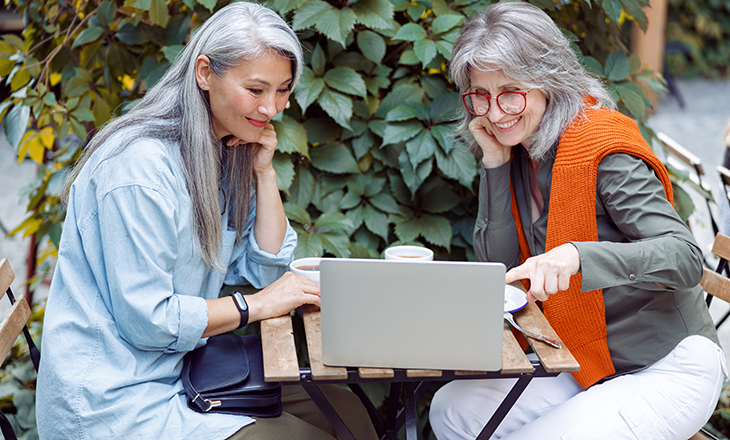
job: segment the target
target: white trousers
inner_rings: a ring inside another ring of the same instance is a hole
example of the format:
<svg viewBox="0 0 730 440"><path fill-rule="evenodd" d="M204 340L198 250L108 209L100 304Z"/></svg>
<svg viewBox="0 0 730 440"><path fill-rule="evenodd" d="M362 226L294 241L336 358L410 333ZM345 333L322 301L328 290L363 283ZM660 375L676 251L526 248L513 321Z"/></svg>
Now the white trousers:
<svg viewBox="0 0 730 440"><path fill-rule="evenodd" d="M614 440L627 439L650 440L687 440L705 424L715 408L723 383L727 376L724 352L715 343L702 336L690 336L681 341L667 356L645 370L618 377L584 391L569 373L563 373L553 378L536 378L532 380L491 439L528 440ZM439 440L476 438L517 379L482 379L449 382L436 393L431 403L430 422L433 430Z"/></svg>

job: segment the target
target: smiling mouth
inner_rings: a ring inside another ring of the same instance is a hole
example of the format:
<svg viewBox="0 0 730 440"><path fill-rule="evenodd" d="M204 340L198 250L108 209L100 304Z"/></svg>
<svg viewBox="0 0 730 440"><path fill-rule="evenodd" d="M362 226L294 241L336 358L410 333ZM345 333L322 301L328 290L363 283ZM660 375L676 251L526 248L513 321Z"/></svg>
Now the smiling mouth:
<svg viewBox="0 0 730 440"><path fill-rule="evenodd" d="M499 128L505 130L503 129L508 129L514 126L521 118L521 116L507 123L502 124L498 123L495 122L494 125Z"/></svg>
<svg viewBox="0 0 730 440"><path fill-rule="evenodd" d="M257 127L263 127L269 122L267 121L261 121L249 118L247 118L249 122L253 125Z"/></svg>

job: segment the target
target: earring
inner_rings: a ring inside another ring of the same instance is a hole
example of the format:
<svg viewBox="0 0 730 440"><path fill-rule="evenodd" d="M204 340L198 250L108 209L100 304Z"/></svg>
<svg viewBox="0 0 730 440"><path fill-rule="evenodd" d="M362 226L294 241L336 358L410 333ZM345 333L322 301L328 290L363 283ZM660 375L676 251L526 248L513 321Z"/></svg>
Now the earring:
<svg viewBox="0 0 730 440"><path fill-rule="evenodd" d="M290 101L287 101L287 103L285 107L285 109L289 109L291 105Z"/></svg>
<svg viewBox="0 0 730 440"><path fill-rule="evenodd" d="M204 90L207 89L207 84L199 84L199 87Z"/></svg>

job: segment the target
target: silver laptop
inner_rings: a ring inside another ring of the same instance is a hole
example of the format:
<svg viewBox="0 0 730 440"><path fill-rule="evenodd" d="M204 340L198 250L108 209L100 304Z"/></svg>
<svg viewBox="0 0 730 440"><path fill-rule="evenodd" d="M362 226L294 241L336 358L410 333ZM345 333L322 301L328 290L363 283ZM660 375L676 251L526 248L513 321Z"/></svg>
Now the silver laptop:
<svg viewBox="0 0 730 440"><path fill-rule="evenodd" d="M481 370L494 371L501 369L503 328L505 266L499 263L453 262L434 261L429 262L390 261L371 259L323 259L320 264L322 349L324 364L334 366L377 367L452 370Z"/></svg>

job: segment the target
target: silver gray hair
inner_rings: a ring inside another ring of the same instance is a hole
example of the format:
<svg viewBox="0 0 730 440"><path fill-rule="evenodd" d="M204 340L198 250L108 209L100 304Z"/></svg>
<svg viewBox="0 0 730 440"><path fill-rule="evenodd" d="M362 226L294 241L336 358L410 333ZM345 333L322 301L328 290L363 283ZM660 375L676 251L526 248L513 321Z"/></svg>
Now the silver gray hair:
<svg viewBox="0 0 730 440"><path fill-rule="evenodd" d="M133 109L126 114L108 123L92 138L68 179L65 194L92 154L114 133L125 129L125 143L119 146L117 153L138 138L154 138L178 143L192 208L192 221L196 244L206 264L220 271L226 270L219 258L222 242L222 226L219 202L219 186L222 173L226 176L227 183L226 202L239 240L246 224L254 189L252 148L246 146L226 148L214 133L208 93L200 89L195 76L196 59L201 55L209 57L211 70L218 78L244 61L253 61L266 54L274 53L292 60L292 90L302 73L303 57L301 45L295 34L281 17L271 10L255 3L237 2L228 5L217 12L196 30L188 43L165 74Z"/></svg>
<svg viewBox="0 0 730 440"><path fill-rule="evenodd" d="M537 7L522 1L494 3L483 12L469 19L463 27L454 47L449 65L451 76L462 93L468 90L471 84L471 70L476 69L480 71L501 71L507 78L529 89L540 89L547 99L546 110L536 130L525 143L533 160L540 161L556 144L564 131L574 119L585 116L586 105L585 98L590 96L595 102L588 107L599 108L603 106L614 109L615 102L598 79L587 72L581 65L567 38L546 13ZM481 158L482 152L467 127L474 117L461 105L462 117L456 132L464 141L477 158Z"/></svg>

